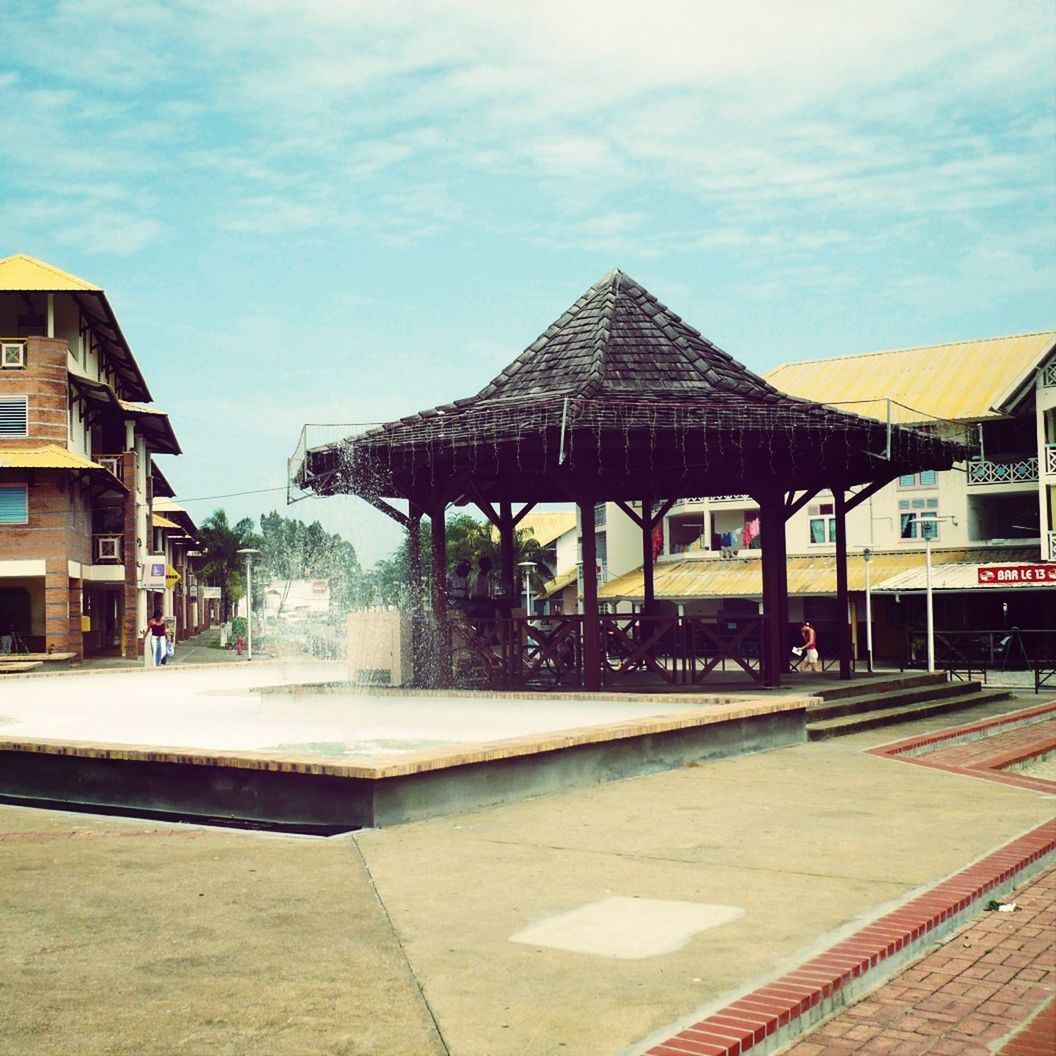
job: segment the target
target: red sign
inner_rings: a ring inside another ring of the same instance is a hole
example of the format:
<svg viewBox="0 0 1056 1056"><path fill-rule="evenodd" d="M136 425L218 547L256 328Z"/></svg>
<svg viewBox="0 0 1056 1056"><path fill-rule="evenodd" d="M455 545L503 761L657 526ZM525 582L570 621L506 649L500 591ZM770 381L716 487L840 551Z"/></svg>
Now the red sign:
<svg viewBox="0 0 1056 1056"><path fill-rule="evenodd" d="M977 568L978 585L993 585L1010 586L1028 584L1056 584L1056 564L1046 565L985 566Z"/></svg>

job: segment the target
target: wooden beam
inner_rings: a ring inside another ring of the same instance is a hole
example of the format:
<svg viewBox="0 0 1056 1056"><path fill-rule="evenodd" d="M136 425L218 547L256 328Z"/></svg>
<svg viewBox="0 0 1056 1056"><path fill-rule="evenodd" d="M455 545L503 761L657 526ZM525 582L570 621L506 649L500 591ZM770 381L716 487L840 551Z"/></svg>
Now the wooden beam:
<svg viewBox="0 0 1056 1056"><path fill-rule="evenodd" d="M790 492L788 496L788 501L784 507L784 517L786 521L810 502L814 498L818 495L821 489L816 488L814 489L805 491L799 499L794 499L795 492Z"/></svg>
<svg viewBox="0 0 1056 1056"><path fill-rule="evenodd" d="M849 512L874 495L885 487L897 478L898 474L893 474L872 482L850 496L846 500L845 511Z"/></svg>
<svg viewBox="0 0 1056 1056"><path fill-rule="evenodd" d="M832 489L835 501L836 535L836 579L838 652L841 680L848 680L852 677L851 668L851 645L848 622L849 615L846 523L846 511L847 507L844 488L842 484Z"/></svg>
<svg viewBox="0 0 1056 1056"><path fill-rule="evenodd" d="M390 517L402 526L409 529L411 524L411 518L404 514L380 497L363 495L361 497L367 502L383 513Z"/></svg>
<svg viewBox="0 0 1056 1056"><path fill-rule="evenodd" d="M583 602L583 684L586 691L597 691L601 689L601 657L596 565L597 559L594 513L594 503L592 499L582 499L578 502L582 532Z"/></svg>

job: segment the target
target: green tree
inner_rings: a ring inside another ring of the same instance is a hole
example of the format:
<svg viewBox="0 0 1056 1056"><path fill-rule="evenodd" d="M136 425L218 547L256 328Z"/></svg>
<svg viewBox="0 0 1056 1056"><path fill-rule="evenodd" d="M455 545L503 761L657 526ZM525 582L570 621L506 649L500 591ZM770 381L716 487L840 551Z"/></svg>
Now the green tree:
<svg viewBox="0 0 1056 1056"><path fill-rule="evenodd" d="M489 523L481 521L466 513L458 513L448 519L445 524L447 569L451 570L463 559L475 566L479 558L485 556L491 559L494 568L498 571L500 564L500 543L497 531ZM373 603L406 606L411 600L409 538L407 532L391 557L378 562L364 578L365 591ZM521 562L532 561L538 568L532 579L533 590L537 591L554 572L548 565L545 552L536 539L518 528L514 539L515 591L521 588L521 570L517 567ZM423 597L428 598L431 592L431 534L429 521L422 521L421 530Z"/></svg>
<svg viewBox="0 0 1056 1056"><path fill-rule="evenodd" d="M255 533L253 520L244 517L232 526L224 509L218 509L208 516L199 527L198 537L204 554L203 572L210 581L221 588L221 606L223 618L229 618L232 604L244 595L245 589L242 570L244 564L243 557L236 552L242 548L260 548L261 538Z"/></svg>
<svg viewBox="0 0 1056 1056"><path fill-rule="evenodd" d="M327 533L318 521L310 524L272 512L261 517L261 559L262 581L277 584L280 594L279 610L281 614L293 581L305 579L327 579L330 589L331 607L334 612L344 612L363 601L362 571L353 545L339 535Z"/></svg>

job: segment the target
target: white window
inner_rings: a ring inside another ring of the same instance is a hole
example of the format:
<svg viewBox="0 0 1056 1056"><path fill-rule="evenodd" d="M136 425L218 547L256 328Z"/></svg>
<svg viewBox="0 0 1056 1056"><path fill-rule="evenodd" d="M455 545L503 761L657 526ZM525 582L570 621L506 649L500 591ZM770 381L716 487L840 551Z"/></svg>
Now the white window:
<svg viewBox="0 0 1056 1056"><path fill-rule="evenodd" d="M0 436L19 437L24 437L28 435L28 396L2 396L0 400Z"/></svg>
<svg viewBox="0 0 1056 1056"><path fill-rule="evenodd" d="M28 524L28 490L26 485L22 484L15 485L1 484L0 489L0 524Z"/></svg>
<svg viewBox="0 0 1056 1056"><path fill-rule="evenodd" d="M836 518L834 514L834 503L822 503L809 506L808 510L809 518L809 541L812 545L836 542Z"/></svg>
<svg viewBox="0 0 1056 1056"><path fill-rule="evenodd" d="M939 524L937 518L937 510L923 510L900 514L901 539L929 539L936 540L939 536Z"/></svg>

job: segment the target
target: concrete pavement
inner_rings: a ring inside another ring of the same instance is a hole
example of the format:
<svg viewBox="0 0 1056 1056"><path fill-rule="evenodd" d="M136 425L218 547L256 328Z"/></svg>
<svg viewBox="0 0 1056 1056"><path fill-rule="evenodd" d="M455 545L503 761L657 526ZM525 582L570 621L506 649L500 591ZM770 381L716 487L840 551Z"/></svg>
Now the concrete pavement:
<svg viewBox="0 0 1056 1056"><path fill-rule="evenodd" d="M916 893L1052 816L1053 800L1040 793L863 754L863 749L929 728L920 723L692 767L468 814L326 840L231 832L0 806L0 1054L306 1054L504 1056L613 1056L633 1052L801 961ZM743 910L722 925L686 934L682 947L652 956L622 957L510 941L527 927L597 903L626 906L669 902L677 926L679 902ZM1034 703L1034 697L930 722L934 728Z"/></svg>

